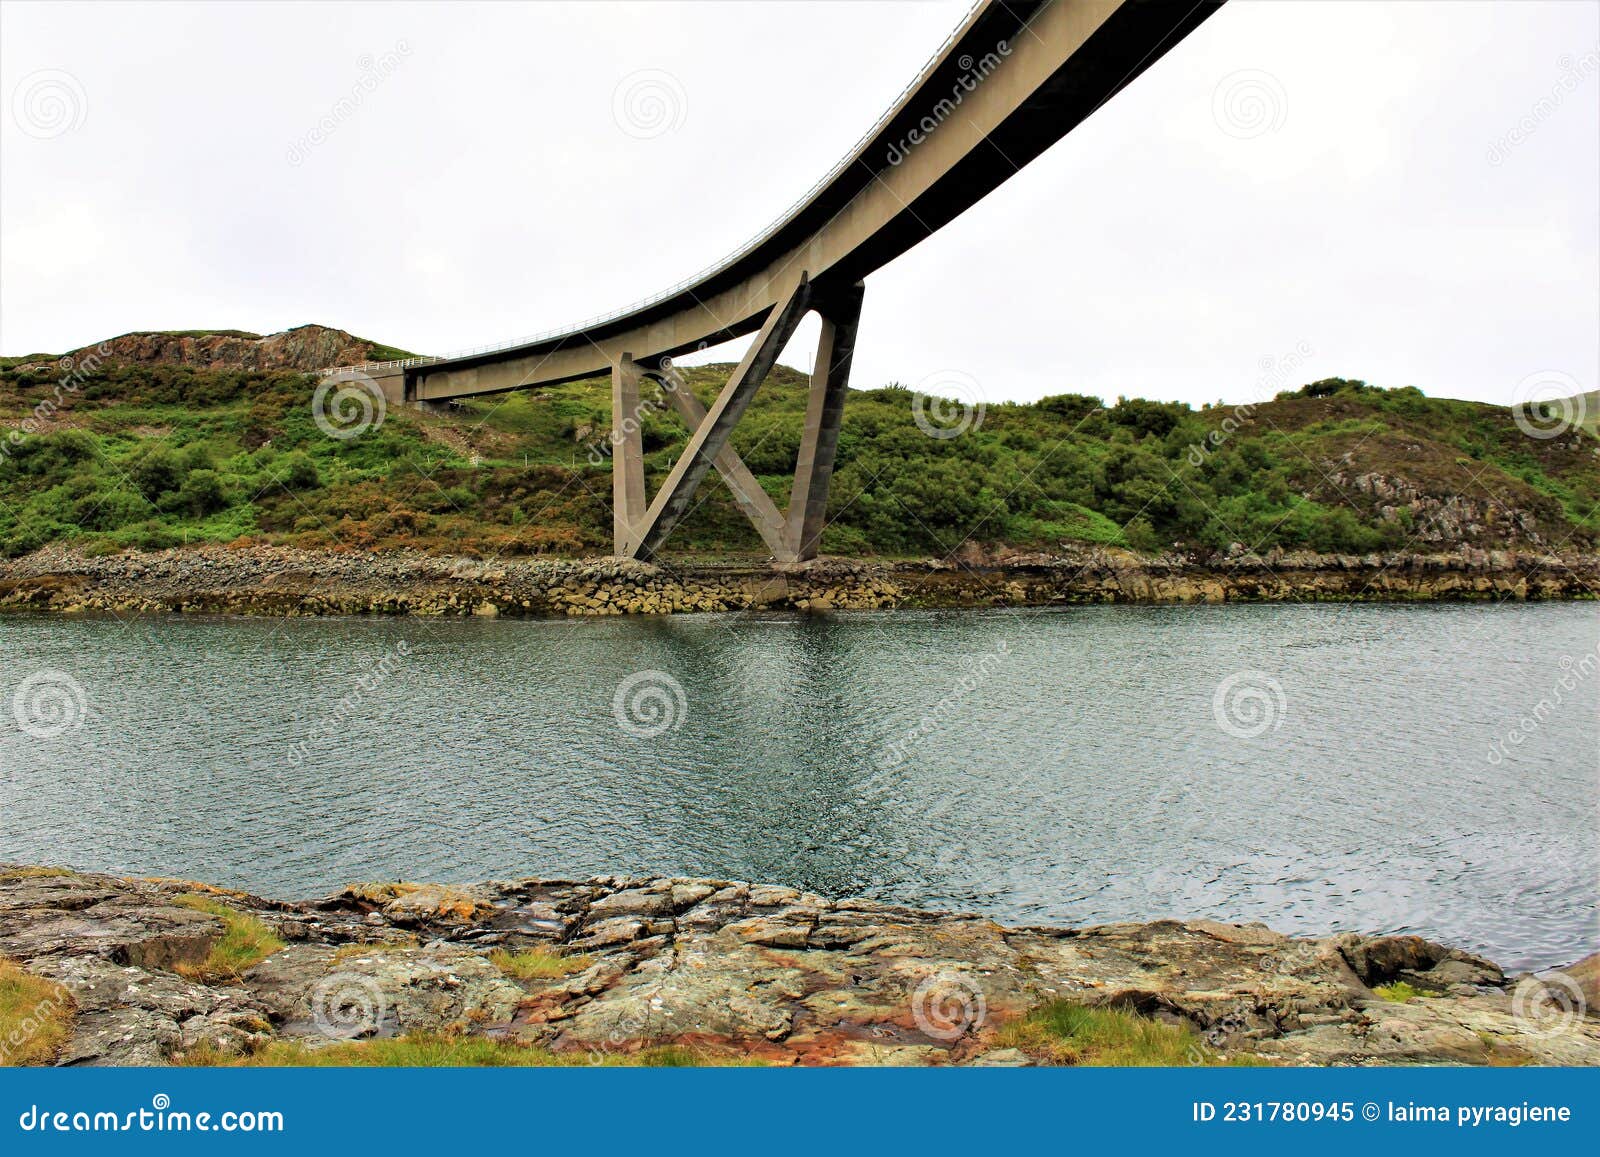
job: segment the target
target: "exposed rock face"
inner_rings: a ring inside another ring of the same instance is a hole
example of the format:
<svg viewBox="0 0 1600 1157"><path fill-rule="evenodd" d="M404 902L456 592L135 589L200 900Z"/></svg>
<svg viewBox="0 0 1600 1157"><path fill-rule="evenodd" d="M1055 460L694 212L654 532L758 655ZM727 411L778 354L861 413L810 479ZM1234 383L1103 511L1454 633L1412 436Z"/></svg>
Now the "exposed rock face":
<svg viewBox="0 0 1600 1157"><path fill-rule="evenodd" d="M1374 599L1526 599L1591 597L1600 586L1600 558L1588 555L1539 555L1466 549L1450 554L1343 556L1277 552L1198 561L1168 556L1148 560L1117 550L1054 556L1016 556L968 562L875 563L830 559L784 569L767 566L661 567L623 560L484 560L401 553L312 552L283 547L202 547L97 558L54 545L17 560L0 561L0 609L78 611L300 614L541 615L610 615L770 609L826 610L912 607Z"/></svg>
<svg viewBox="0 0 1600 1157"><path fill-rule="evenodd" d="M75 364L94 358L102 362L116 361L177 364L212 370L258 370L279 369L308 371L363 362L372 358L373 345L341 330L309 324L266 336L227 333L185 334L151 332L125 334L70 353Z"/></svg>
<svg viewBox="0 0 1600 1157"><path fill-rule="evenodd" d="M941 914L724 880L601 877L584 881L527 880L466 886L355 886L318 902L277 903L230 892L223 899L271 926L288 945L245 972L236 984L197 985L168 970L222 932L218 921L174 904L197 885L83 874L23 877L0 869L0 952L68 988L80 1012L62 1063L160 1064L200 1044L226 1052L278 1037L318 1043L423 1030L451 1030L590 1054L625 1053L665 1042L780 1064L1019 1064L1029 1057L996 1043L997 1028L1050 998L1119 1006L1191 1025L1222 1052L1290 1064L1487 1063L1600 1064L1600 1020L1545 999L1547 982L1527 978L1513 987L1489 961L1409 936L1290 939L1259 925L1164 921L1080 929L1006 928L982 917ZM568 975L513 981L489 960L494 949L558 949L573 957ZM1401 979L1430 994L1401 1004L1378 998L1369 986Z"/></svg>
<svg viewBox="0 0 1600 1157"><path fill-rule="evenodd" d="M1404 522L1409 537L1435 547L1495 540L1524 542L1536 547L1543 545L1536 516L1493 497L1475 497L1457 494L1440 496L1425 493L1407 480L1374 472L1352 474L1332 461L1322 463L1330 485L1349 490L1373 502L1380 517L1387 522Z"/></svg>

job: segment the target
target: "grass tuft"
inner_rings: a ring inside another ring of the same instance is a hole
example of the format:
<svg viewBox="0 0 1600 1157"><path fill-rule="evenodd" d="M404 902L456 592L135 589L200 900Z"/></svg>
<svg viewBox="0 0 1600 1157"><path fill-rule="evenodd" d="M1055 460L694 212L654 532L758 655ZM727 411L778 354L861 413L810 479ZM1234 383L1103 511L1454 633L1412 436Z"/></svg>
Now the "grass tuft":
<svg viewBox="0 0 1600 1157"><path fill-rule="evenodd" d="M217 917L224 925L224 934L212 947L205 961L198 965L179 965L175 971L191 979L204 982L235 981L243 971L284 947L284 943L261 921L208 896L191 893L176 897L176 904Z"/></svg>
<svg viewBox="0 0 1600 1157"><path fill-rule="evenodd" d="M26 971L13 961L0 958L0 1065L12 1066L48 1064L53 1061L70 1036L75 1006L70 994L61 986Z"/></svg>
<svg viewBox="0 0 1600 1157"><path fill-rule="evenodd" d="M1384 1000L1396 1003L1405 1003L1413 999L1433 995L1404 981L1397 981L1389 984L1374 987L1373 992Z"/></svg>
<svg viewBox="0 0 1600 1157"><path fill-rule="evenodd" d="M629 1054L580 1052L555 1053L543 1048L473 1036L436 1032L418 1032L394 1038L341 1042L314 1048L298 1041L276 1040L243 1055L226 1054L205 1045L187 1051L179 1062L187 1066L266 1067L290 1066L337 1067L692 1067L727 1063L681 1046L660 1046Z"/></svg>
<svg viewBox="0 0 1600 1157"><path fill-rule="evenodd" d="M418 947L415 937L401 941L387 941L356 943L350 943L340 946L334 953L333 962L337 964L356 958L377 953L391 952L412 949Z"/></svg>
<svg viewBox="0 0 1600 1157"><path fill-rule="evenodd" d="M997 1034L998 1044L1018 1049L1044 1064L1084 1066L1206 1066L1242 1062L1224 1059L1204 1045L1190 1028L1162 1023L1121 1008L1095 1008L1062 1000L1051 1002L1002 1027Z"/></svg>
<svg viewBox="0 0 1600 1157"><path fill-rule="evenodd" d="M24 866L0 872L0 882L16 882L29 879L67 877L75 877L77 873L67 868L48 866Z"/></svg>
<svg viewBox="0 0 1600 1157"><path fill-rule="evenodd" d="M516 952L498 949L490 953L489 959L503 974L517 980L527 980L556 978L584 971L593 964L593 958L587 955L568 956L542 949L537 948Z"/></svg>

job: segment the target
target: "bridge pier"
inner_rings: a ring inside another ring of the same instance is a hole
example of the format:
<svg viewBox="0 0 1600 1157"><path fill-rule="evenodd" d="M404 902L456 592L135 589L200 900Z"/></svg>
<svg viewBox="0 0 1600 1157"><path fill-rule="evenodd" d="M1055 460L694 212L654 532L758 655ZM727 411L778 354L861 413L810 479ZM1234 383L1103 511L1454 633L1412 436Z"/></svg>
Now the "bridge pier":
<svg viewBox="0 0 1600 1157"><path fill-rule="evenodd" d="M790 289L771 308L756 337L722 391L693 432L682 454L641 519L634 522L627 544L618 543L618 553L648 561L654 557L688 507L696 490L727 444L728 437L807 310L811 294L808 275L802 270ZM619 467L613 455L613 477Z"/></svg>
<svg viewBox="0 0 1600 1157"><path fill-rule="evenodd" d="M725 445L712 461L715 468L729 488L737 504L754 526L776 558L785 559L788 551L784 517L731 445ZM692 432L704 423L707 409L684 383L668 379L661 369L646 372L661 382L664 393Z"/></svg>
<svg viewBox="0 0 1600 1157"><path fill-rule="evenodd" d="M805 561L816 558L825 521L826 509L865 285L857 283L818 309L822 322L811 381L805 423L789 503L786 525L786 561Z"/></svg>
<svg viewBox="0 0 1600 1157"><path fill-rule="evenodd" d="M612 458L615 555L650 560L661 548L710 467L714 467L778 563L792 563L816 558L823 526L864 291L862 282L843 291L815 299L804 273L790 295L773 308L759 334L709 411L683 382L669 372L667 357L636 361L625 351L613 366ZM787 512L781 512L728 441L734 427L808 308L814 304L822 322L800 448ZM666 397L691 431L691 440L648 509L645 505L639 383L643 376L659 381Z"/></svg>
<svg viewBox="0 0 1600 1157"><path fill-rule="evenodd" d="M613 367L612 380L612 428L610 436L613 481L614 541L616 554L630 558L636 542L635 529L646 512L640 397L641 368L628 352L623 352Z"/></svg>

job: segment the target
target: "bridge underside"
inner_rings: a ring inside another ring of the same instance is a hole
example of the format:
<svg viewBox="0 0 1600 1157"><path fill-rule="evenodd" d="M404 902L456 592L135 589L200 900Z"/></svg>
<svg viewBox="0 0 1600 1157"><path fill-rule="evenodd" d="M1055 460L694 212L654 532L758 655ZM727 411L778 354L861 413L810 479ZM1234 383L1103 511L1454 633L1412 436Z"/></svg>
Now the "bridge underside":
<svg viewBox="0 0 1600 1157"><path fill-rule="evenodd" d="M633 310L584 327L511 347L399 367L384 391L424 403L613 374L613 476L615 549L620 556L655 558L711 468L720 474L779 561L806 560L817 553L865 278L962 213L1071 130L1207 18L1222 0L994 0L975 9L901 100L802 205L734 256L691 284ZM780 512L728 444L729 435L802 317L813 309L823 321L801 452L786 511ZM656 378L693 433L656 498L646 501L638 414L640 381ZM706 410L671 374L671 357L752 333L758 336L712 405Z"/></svg>

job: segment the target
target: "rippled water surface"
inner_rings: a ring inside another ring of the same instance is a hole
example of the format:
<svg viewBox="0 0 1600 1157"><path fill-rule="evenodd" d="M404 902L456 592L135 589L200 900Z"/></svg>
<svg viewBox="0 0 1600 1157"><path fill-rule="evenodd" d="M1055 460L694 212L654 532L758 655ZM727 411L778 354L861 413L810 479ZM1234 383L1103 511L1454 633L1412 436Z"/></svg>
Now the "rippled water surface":
<svg viewBox="0 0 1600 1157"><path fill-rule="evenodd" d="M499 621L0 618L0 858L193 877L277 896L313 895L355 878L447 879L636 872L719 875L991 913L1007 921L1080 923L1181 914L1267 922L1290 932L1412 929L1519 967L1562 964L1596 948L1600 863L1600 616L1591 604L1515 606L1286 606L858 614L821 618L737 615L579 621Z"/></svg>

